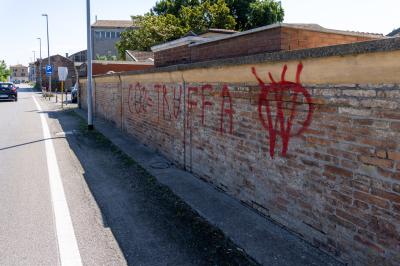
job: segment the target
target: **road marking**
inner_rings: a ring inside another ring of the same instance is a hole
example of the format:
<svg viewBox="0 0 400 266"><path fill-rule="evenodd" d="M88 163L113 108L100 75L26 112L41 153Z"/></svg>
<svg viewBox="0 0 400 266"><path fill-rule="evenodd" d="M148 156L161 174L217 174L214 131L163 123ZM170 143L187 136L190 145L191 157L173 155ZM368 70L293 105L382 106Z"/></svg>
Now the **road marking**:
<svg viewBox="0 0 400 266"><path fill-rule="evenodd" d="M56 231L58 243L58 247L61 265L64 266L69 265L74 266L78 266L82 265L80 254L76 239L64 190L57 161L56 154L45 114L40 113L46 152L48 171L52 202L56 227ZM42 108L34 96L32 96L38 110L42 112Z"/></svg>

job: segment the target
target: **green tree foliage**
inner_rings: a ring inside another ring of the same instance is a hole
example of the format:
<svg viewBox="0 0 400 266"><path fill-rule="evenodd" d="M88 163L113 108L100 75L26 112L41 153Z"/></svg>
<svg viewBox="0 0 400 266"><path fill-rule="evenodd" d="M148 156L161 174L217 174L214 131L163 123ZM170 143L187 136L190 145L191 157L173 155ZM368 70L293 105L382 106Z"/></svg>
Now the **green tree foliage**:
<svg viewBox="0 0 400 266"><path fill-rule="evenodd" d="M159 0L151 10L151 14L162 15L171 14L176 16L178 17L183 6L184 7L193 7L198 6L201 4L201 0Z"/></svg>
<svg viewBox="0 0 400 266"><path fill-rule="evenodd" d="M7 81L7 78L11 75L11 71L8 69L6 64L4 60L1 60L0 63L0 81L5 82L3 81Z"/></svg>
<svg viewBox="0 0 400 266"><path fill-rule="evenodd" d="M210 28L234 29L236 22L224 0L219 0L213 4L209 1L205 1L199 5L195 6L183 6L180 12L180 16L179 17L182 23L182 26L196 33L201 33L205 31Z"/></svg>
<svg viewBox="0 0 400 266"><path fill-rule="evenodd" d="M246 28L254 28L275 23L278 22L282 22L284 17L284 11L281 6L280 2L276 2L272 0L256 0L255 2L251 3L249 7L249 11L247 15L247 19Z"/></svg>
<svg viewBox="0 0 400 266"><path fill-rule="evenodd" d="M116 45L120 58L125 58L125 50L132 50L149 51L152 46L179 38L188 32L188 28L182 27L180 19L173 15L169 14L156 16L149 14L146 15L133 17L134 24L138 26L138 29L129 29L121 34L121 40Z"/></svg>
<svg viewBox="0 0 400 266"><path fill-rule="evenodd" d="M256 27L283 21L284 13L280 2L273 0L225 0L221 2L225 2L236 22L236 30L247 30ZM219 0L159 0L151 11L154 14L159 15L172 14L178 17L185 7L196 7L201 5L205 2L209 2L211 5L221 1ZM250 18L252 22L248 22Z"/></svg>

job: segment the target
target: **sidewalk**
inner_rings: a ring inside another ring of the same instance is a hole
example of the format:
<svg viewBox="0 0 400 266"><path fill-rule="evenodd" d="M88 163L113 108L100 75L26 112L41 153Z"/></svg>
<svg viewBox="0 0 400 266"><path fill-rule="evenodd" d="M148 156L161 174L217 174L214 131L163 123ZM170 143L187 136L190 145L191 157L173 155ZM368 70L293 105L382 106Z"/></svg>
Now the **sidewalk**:
<svg viewBox="0 0 400 266"><path fill-rule="evenodd" d="M120 149L143 167L161 183L167 186L178 196L210 223L220 229L238 246L244 249L246 253L262 265L343 265L337 260L305 242L295 235L289 232L273 222L261 216L227 195L214 189L211 185L200 180L189 173L177 168L159 154L141 144L136 140L117 129L113 125L97 118L94 122L94 127ZM86 120L86 111L75 109L77 114Z"/></svg>

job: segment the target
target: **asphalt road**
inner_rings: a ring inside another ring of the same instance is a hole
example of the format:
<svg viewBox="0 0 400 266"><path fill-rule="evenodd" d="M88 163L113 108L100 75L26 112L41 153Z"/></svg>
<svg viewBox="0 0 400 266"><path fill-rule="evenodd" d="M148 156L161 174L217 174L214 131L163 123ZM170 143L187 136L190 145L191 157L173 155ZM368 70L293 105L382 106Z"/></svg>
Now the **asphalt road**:
<svg viewBox="0 0 400 266"><path fill-rule="evenodd" d="M110 229L104 226L102 220L102 215L84 181L82 167L71 150L59 124L46 113L48 107L39 94L33 92L26 86L20 85L18 102L0 102L0 216L0 265L79 265L79 258L83 265L126 265L126 261ZM42 113L48 125L52 140L44 140L43 126L40 115ZM64 194L55 181L58 175L62 179ZM53 147L55 158L49 158L49 145ZM61 194L65 195L67 206L63 205ZM33 97L36 97L37 101L43 112L38 109ZM74 248L74 240L78 247L78 254Z"/></svg>

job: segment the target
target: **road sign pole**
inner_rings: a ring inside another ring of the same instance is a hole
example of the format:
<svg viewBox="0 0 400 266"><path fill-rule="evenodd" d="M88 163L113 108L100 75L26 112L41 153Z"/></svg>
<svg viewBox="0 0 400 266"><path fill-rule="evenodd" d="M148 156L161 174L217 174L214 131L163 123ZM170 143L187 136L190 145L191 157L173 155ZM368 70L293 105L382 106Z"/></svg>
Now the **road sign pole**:
<svg viewBox="0 0 400 266"><path fill-rule="evenodd" d="M92 130L93 128L93 115L92 96L92 42L91 37L92 39L91 32L91 19L90 4L90 0L86 0L87 6L87 96L88 118L88 130Z"/></svg>
<svg viewBox="0 0 400 266"><path fill-rule="evenodd" d="M64 86L64 81L61 81L61 106L63 110L63 100Z"/></svg>

